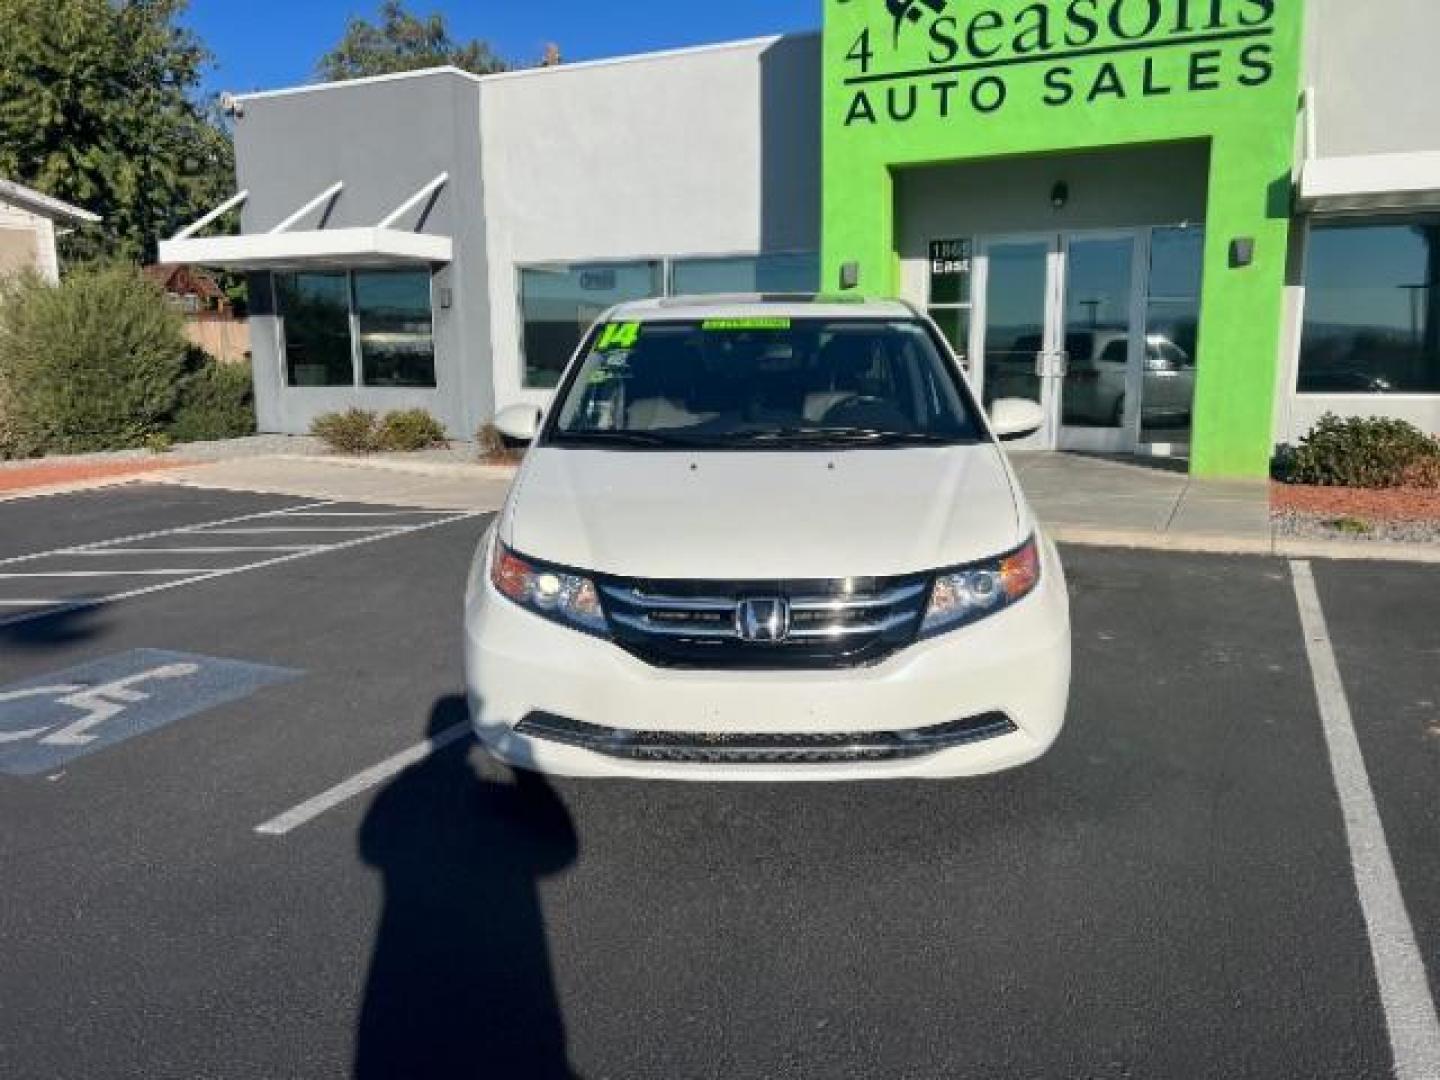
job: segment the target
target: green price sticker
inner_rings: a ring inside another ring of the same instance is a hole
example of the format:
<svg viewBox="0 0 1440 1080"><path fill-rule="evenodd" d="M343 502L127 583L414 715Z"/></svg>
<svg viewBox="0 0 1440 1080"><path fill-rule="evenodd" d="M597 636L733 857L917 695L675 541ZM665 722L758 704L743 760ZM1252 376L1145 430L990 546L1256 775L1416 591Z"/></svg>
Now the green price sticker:
<svg viewBox="0 0 1440 1080"><path fill-rule="evenodd" d="M766 317L751 317L749 318L720 318L707 320L702 323L702 330L712 332L734 332L760 330L777 331L790 330L792 321L788 318Z"/></svg>
<svg viewBox="0 0 1440 1080"><path fill-rule="evenodd" d="M610 323L605 326L595 347L596 351L601 352L618 349L630 349L634 347L640 335L641 324L637 322L628 323Z"/></svg>

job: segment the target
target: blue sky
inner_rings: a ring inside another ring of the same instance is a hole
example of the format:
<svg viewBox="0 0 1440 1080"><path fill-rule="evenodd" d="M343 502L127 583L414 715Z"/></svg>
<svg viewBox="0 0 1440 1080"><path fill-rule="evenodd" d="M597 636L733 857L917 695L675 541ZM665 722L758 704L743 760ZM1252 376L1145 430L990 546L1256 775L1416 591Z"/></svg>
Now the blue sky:
<svg viewBox="0 0 1440 1080"><path fill-rule="evenodd" d="M549 40L559 44L566 59L575 61L819 27L821 0L724 0L714 4L693 0L470 0L410 0L410 9L421 14L436 10L445 13L453 36L465 40L476 36L490 41L500 54L517 62L535 62ZM192 0L185 22L200 35L216 57L216 66L207 73L206 90L243 92L311 82L316 59L337 41L352 13L373 19L379 0Z"/></svg>

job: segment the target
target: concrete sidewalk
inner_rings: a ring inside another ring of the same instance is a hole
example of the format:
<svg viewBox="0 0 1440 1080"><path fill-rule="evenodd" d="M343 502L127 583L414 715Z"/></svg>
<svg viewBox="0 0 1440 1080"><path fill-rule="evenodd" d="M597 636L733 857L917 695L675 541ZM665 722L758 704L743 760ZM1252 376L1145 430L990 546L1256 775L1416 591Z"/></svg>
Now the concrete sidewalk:
<svg viewBox="0 0 1440 1080"><path fill-rule="evenodd" d="M1426 562L1440 562L1440 545L1362 540L1308 540L1279 536L1271 519L1268 480L1205 480L1189 477L1183 461L1023 451L1011 456L1030 504L1053 537L1063 543L1214 553Z"/></svg>
<svg viewBox="0 0 1440 1080"><path fill-rule="evenodd" d="M303 456L275 455L231 460L174 469L164 474L162 481L200 488L282 494L328 500L462 510L495 511L502 505L514 470L506 467L424 461L399 461L371 458L315 458Z"/></svg>
<svg viewBox="0 0 1440 1080"><path fill-rule="evenodd" d="M1012 453L1012 461L1034 509L1057 539L1070 542L1270 554L1273 542L1267 481L1210 481L1191 479L1182 460L1116 458L1066 453Z"/></svg>

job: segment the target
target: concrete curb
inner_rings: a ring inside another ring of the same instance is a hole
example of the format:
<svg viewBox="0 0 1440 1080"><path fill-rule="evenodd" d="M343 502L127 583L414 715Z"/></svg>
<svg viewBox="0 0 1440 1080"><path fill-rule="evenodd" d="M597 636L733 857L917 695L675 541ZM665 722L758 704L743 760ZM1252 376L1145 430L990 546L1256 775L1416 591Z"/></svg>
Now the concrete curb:
<svg viewBox="0 0 1440 1080"><path fill-rule="evenodd" d="M172 470L155 470L148 472L72 481L60 484L31 487L0 492L0 504L28 499L84 492L137 483L174 483L174 478L168 475Z"/></svg>
<svg viewBox="0 0 1440 1080"><path fill-rule="evenodd" d="M1055 541L1069 544L1166 551L1240 555L1274 555L1274 545L1270 538L1248 537L1228 534L1160 533L1144 530L1111 529L1087 526L1049 525L1041 522Z"/></svg>
<svg viewBox="0 0 1440 1080"><path fill-rule="evenodd" d="M425 461L409 461L390 458L357 457L353 458L332 455L273 454L246 458L227 459L231 461L283 461L327 465L358 469L373 469L417 475L452 478L469 477L490 480L512 480L517 471L517 466L513 466Z"/></svg>
<svg viewBox="0 0 1440 1080"><path fill-rule="evenodd" d="M1289 538L1276 538L1275 554L1288 558L1315 558L1337 560L1403 562L1430 564L1440 564L1440 544L1408 543L1383 541L1312 540Z"/></svg>
<svg viewBox="0 0 1440 1080"><path fill-rule="evenodd" d="M1262 538L1223 534L1181 533L1159 534L1141 530L1117 530L1094 527L1057 525L1045 527L1056 542L1076 545L1224 555L1256 555L1286 558L1305 558L1347 561L1405 562L1425 564L1440 564L1440 544L1304 539L1277 537Z"/></svg>

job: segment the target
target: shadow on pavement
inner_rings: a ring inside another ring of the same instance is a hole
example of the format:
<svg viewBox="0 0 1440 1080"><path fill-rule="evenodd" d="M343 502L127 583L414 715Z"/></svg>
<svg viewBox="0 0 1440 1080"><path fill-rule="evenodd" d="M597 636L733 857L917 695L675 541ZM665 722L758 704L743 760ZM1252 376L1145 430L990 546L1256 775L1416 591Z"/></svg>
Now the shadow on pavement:
<svg viewBox="0 0 1440 1080"><path fill-rule="evenodd" d="M384 908L369 971L356 1042L355 1077L569 1077L564 1027L555 993L538 893L538 880L573 864L579 847L570 815L544 777L518 771L510 781L494 778L503 771L491 766L482 776L469 761L470 742L467 738L403 772L376 798L360 829L361 857L384 876ZM428 733L435 735L468 720L463 697L442 697L432 709Z"/></svg>
<svg viewBox="0 0 1440 1080"><path fill-rule="evenodd" d="M95 637L103 632L102 609L97 605L71 607L59 607L38 617L6 622L3 613L4 609L0 609L0 648L41 652L60 649ZM88 604L88 597L79 597L69 602L79 605Z"/></svg>

